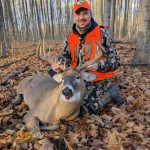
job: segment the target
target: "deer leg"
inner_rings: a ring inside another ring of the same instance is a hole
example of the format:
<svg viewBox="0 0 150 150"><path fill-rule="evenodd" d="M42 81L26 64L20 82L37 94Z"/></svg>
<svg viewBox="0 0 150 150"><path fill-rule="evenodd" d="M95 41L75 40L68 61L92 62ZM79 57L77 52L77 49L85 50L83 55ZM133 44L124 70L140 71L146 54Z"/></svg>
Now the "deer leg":
<svg viewBox="0 0 150 150"><path fill-rule="evenodd" d="M68 120L72 120L76 119L80 112L80 109L77 110L77 111L72 114L69 118L66 119Z"/></svg>
<svg viewBox="0 0 150 150"><path fill-rule="evenodd" d="M43 130L48 130L53 131L58 129L59 128L59 124L54 124L47 126L43 124L44 125L40 126L40 129Z"/></svg>
<svg viewBox="0 0 150 150"><path fill-rule="evenodd" d="M24 119L26 127L32 131L34 133L40 132L39 123L39 119L36 117L31 115L29 111L25 116Z"/></svg>

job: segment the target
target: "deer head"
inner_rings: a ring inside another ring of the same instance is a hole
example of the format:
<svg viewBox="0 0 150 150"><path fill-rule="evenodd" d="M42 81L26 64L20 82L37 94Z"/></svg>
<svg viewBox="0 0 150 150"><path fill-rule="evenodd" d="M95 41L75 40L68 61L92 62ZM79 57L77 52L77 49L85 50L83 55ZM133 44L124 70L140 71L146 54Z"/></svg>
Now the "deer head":
<svg viewBox="0 0 150 150"><path fill-rule="evenodd" d="M71 98L76 92L77 94L78 89L80 89L80 87L84 87L84 81L91 81L95 79L96 77L96 75L85 72L86 67L93 64L99 60L102 57L104 49L103 48L98 42L96 42L97 46L96 49L96 53L95 58L90 61L88 61L83 64L82 65L81 61L82 63L81 58L80 52L79 55L78 59L79 61L79 65L75 68L71 67L65 68L65 66L64 65L63 72L63 73L57 75L55 78L60 84L63 84L62 93L63 94L66 100ZM52 64L52 63L48 56L44 56L40 45L39 44L38 51L38 58L46 62L50 65ZM75 96L72 100L76 99L76 97Z"/></svg>

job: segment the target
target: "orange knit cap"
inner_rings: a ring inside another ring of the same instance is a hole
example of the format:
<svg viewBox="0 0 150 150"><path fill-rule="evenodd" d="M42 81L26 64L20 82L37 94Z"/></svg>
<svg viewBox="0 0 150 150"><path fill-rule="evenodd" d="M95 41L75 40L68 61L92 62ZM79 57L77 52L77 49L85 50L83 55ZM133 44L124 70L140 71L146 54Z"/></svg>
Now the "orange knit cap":
<svg viewBox="0 0 150 150"><path fill-rule="evenodd" d="M77 1L74 5L74 9L73 7L74 11L75 13L77 10L81 8L85 8L89 10L91 9L90 4L84 0L77 0Z"/></svg>

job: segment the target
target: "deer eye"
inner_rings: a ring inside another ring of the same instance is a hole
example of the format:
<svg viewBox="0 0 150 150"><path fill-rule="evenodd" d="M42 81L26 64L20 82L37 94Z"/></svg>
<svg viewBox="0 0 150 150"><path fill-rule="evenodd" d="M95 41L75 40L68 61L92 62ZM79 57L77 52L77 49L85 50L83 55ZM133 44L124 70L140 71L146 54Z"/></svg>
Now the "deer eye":
<svg viewBox="0 0 150 150"><path fill-rule="evenodd" d="M64 77L62 75L62 80L64 80Z"/></svg>
<svg viewBox="0 0 150 150"><path fill-rule="evenodd" d="M75 77L77 78L75 79L80 79L80 75L79 75Z"/></svg>

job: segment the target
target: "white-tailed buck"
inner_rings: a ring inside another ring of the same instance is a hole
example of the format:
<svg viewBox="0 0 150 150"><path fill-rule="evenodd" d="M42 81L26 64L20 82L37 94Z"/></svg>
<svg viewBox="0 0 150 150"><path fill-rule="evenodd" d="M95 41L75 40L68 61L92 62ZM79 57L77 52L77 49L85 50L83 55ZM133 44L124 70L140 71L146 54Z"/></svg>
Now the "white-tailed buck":
<svg viewBox="0 0 150 150"><path fill-rule="evenodd" d="M99 44L96 49L98 50L94 59L83 64L81 64L79 60L79 64L77 68L69 68L65 69L61 75L58 76L62 78L60 83L56 81L51 77L48 74L47 76L40 73L26 78L21 81L18 86L17 91L19 94L23 94L24 100L28 105L30 110L29 111L24 117L25 124L27 128L31 129L32 132L39 132L42 127L38 124L41 122L48 125L49 126L43 126L43 129L49 130L53 130L58 128L59 126L60 119L72 120L74 119L79 115L80 111L80 107L84 98L86 90L84 80L91 81L95 79L97 75L87 73L83 71L87 66L94 63L102 56L102 51L103 49ZM41 59L50 63L50 60L46 59L48 58L42 55L42 53L40 43L38 49L38 55Z"/></svg>

